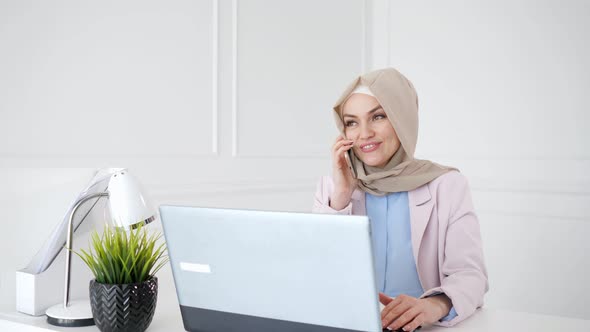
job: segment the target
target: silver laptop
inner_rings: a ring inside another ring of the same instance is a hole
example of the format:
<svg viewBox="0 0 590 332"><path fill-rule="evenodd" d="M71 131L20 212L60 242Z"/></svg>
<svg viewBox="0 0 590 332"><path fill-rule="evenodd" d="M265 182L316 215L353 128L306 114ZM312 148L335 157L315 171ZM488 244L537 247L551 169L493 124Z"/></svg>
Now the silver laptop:
<svg viewBox="0 0 590 332"><path fill-rule="evenodd" d="M189 331L207 332L212 331L269 331L305 332L382 331L373 264L369 222L367 216L351 216L188 207L174 206L160 206L160 213L185 329Z"/></svg>

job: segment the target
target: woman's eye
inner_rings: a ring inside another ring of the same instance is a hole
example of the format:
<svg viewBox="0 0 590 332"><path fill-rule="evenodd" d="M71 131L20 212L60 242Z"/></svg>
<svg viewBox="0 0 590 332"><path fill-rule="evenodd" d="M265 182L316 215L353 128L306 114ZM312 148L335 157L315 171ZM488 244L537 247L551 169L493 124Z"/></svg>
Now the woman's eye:
<svg viewBox="0 0 590 332"><path fill-rule="evenodd" d="M376 120L385 119L386 117L386 116L382 114L377 114L379 115L375 115L374 118Z"/></svg>
<svg viewBox="0 0 590 332"><path fill-rule="evenodd" d="M356 124L356 122L354 121L347 121L345 124L346 127L350 127Z"/></svg>

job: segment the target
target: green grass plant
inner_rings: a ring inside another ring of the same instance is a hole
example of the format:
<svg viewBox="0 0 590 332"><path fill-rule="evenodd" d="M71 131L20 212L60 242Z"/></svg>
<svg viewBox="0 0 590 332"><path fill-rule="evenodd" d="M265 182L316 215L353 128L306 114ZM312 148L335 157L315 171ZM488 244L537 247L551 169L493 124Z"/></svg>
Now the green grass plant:
<svg viewBox="0 0 590 332"><path fill-rule="evenodd" d="M91 233L90 248L87 252L83 249L79 252L75 252L85 263L90 269L99 283L110 284L121 284L140 283L146 281L165 265L169 259L166 253L165 241L158 245L162 236L160 232L148 234L147 229L141 226L133 230L128 231L124 229L110 226L105 226L102 236L95 230Z"/></svg>

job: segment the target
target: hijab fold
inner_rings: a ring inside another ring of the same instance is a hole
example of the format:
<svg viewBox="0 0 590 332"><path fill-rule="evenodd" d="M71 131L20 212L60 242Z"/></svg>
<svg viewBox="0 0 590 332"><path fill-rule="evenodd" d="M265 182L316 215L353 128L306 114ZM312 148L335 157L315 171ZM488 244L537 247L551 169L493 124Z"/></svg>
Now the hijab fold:
<svg viewBox="0 0 590 332"><path fill-rule="evenodd" d="M366 86L382 107L400 140L400 146L396 152L384 168L380 168L366 165L353 153L351 162L356 170L359 188L371 194L381 196L394 192L410 191L426 184L449 171L458 169L437 164L428 160L415 159L414 154L417 142L418 132L418 97L413 85L406 77L393 68L386 68L367 73L358 77L350 83L336 103L333 109L338 128L343 135L345 127L343 122L341 108L355 89L359 86Z"/></svg>

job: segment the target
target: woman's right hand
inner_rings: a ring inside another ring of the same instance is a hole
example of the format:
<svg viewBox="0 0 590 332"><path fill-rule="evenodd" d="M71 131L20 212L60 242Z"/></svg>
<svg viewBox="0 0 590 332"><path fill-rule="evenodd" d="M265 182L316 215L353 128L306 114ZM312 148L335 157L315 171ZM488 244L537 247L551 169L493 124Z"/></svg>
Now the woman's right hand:
<svg viewBox="0 0 590 332"><path fill-rule="evenodd" d="M357 185L358 180L354 179L351 171L349 168L344 156L353 146L354 141L346 139L340 135L336 140L332 148L333 172L333 179L335 187L330 200L330 207L336 210L341 210L349 204L351 200L352 194Z"/></svg>

